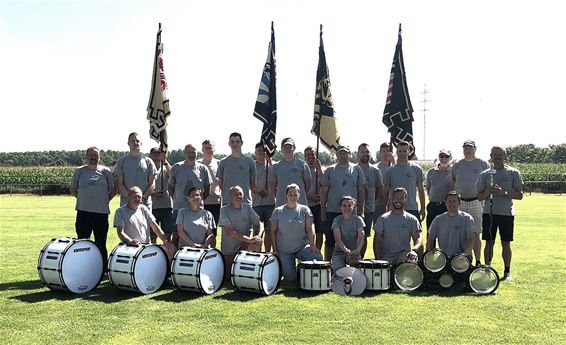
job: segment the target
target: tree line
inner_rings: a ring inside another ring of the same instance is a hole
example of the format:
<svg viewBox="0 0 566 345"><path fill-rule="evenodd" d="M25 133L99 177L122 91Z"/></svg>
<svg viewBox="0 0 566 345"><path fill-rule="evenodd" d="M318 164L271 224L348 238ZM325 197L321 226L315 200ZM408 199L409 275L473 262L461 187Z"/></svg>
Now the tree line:
<svg viewBox="0 0 566 345"><path fill-rule="evenodd" d="M85 154L85 150L80 150L68 151L60 150L58 151L5 152L0 152L0 166L79 166L85 164L84 158ZM507 147L508 159L513 162L520 163L566 163L566 143L557 145L551 145L547 147L537 147L532 144L525 144ZM101 150L101 164L112 167L117 159L122 156L127 155L128 151ZM168 159L171 164L181 161L185 159L183 149L170 150ZM327 166L335 163L336 159L334 155L327 152L319 152L319 159L322 165ZM282 160L282 153L277 150L272 160L277 161ZM351 161L357 164L357 156L354 150ZM297 158L304 159L303 153L297 150L296 155ZM224 158L226 154L216 154L215 158L220 159ZM378 151L374 157L374 163L379 160ZM254 153L246 153L246 155L255 158ZM202 154L199 152L198 159L202 158Z"/></svg>

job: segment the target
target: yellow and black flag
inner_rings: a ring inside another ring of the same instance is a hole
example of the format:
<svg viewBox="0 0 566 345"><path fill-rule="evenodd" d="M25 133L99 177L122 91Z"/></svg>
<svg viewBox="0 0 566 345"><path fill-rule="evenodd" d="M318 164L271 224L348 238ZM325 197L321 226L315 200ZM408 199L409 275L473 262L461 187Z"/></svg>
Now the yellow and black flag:
<svg viewBox="0 0 566 345"><path fill-rule="evenodd" d="M271 41L268 48L268 54L262 75L253 115L263 123L263 127L260 139L269 157L274 155L277 147L276 142L277 103L276 100L276 82L275 59L275 40L273 22L271 24Z"/></svg>
<svg viewBox="0 0 566 345"><path fill-rule="evenodd" d="M410 147L409 159L413 158L415 154L415 149L413 137L412 122L414 121L413 114L413 110L410 99L405 72L402 48L401 25L399 23L398 41L396 47L391 70L385 107L382 119L382 122L387 126L388 130L391 134L391 141L396 147L399 142L404 141L408 142Z"/></svg>
<svg viewBox="0 0 566 345"><path fill-rule="evenodd" d="M167 118L170 114L169 103L167 96L167 82L165 76L162 56L163 52L163 45L161 42L161 23L159 23L159 27L157 35L151 89L149 101L147 108L147 118L150 123L150 128L149 133L151 138L160 143L160 147L162 151L167 152L167 134L166 130L167 126Z"/></svg>
<svg viewBox="0 0 566 345"><path fill-rule="evenodd" d="M334 115L334 107L333 103L328 69L324 49L322 35L322 25L320 25L320 35L319 58L316 80L315 100L313 126L310 132L316 135L327 149L334 153L339 145L340 138L336 119Z"/></svg>

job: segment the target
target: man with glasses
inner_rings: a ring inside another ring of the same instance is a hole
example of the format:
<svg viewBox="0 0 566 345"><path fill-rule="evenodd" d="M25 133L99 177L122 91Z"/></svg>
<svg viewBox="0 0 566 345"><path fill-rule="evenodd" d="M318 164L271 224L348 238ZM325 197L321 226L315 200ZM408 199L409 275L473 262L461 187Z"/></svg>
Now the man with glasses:
<svg viewBox="0 0 566 345"><path fill-rule="evenodd" d="M438 156L438 164L429 170L426 175L426 189L428 194L429 200L426 211L426 218L427 232L430 227L434 218L439 215L447 211L445 200L447 194L450 190L450 181L451 183L450 170L451 160L452 156L450 151L443 149L441 149Z"/></svg>

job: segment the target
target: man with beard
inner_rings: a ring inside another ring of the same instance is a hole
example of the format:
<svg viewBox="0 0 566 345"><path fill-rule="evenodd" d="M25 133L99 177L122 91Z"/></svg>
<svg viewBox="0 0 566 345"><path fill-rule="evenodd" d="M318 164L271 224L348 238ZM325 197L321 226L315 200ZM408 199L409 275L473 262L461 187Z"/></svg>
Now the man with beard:
<svg viewBox="0 0 566 345"><path fill-rule="evenodd" d="M401 262L408 261L417 262L419 257L418 253L422 251L422 243L420 222L415 216L404 210L405 203L407 202L407 191L401 187L393 189L392 196L392 209L379 217L375 225L374 248L374 252L376 259L386 260L391 262L395 265ZM412 238L413 246L411 247L410 242Z"/></svg>
<svg viewBox="0 0 566 345"><path fill-rule="evenodd" d="M502 249L502 255L504 263L504 274L503 279L512 280L510 270L512 254L511 247L511 242L513 241L514 221L514 213L513 199L521 200L523 196L523 181L520 172L516 169L505 165L506 155L506 151L502 147L494 146L491 150L491 158L495 172L490 169L483 171L480 175L478 181L478 199L481 201L489 199L489 201L485 203L483 211L483 228L482 237L486 242L484 251L485 263L490 266L493 256L493 251L497 230L500 230Z"/></svg>
<svg viewBox="0 0 566 345"><path fill-rule="evenodd" d="M341 145L336 149L337 163L329 167L325 170L322 183L321 198L321 219L327 223L326 234L325 252L324 254L325 260L330 261L335 245L335 239L331 228L334 218L341 214L341 208L340 203L343 196L348 195L359 201L358 202L357 214L363 218L364 214L365 200L365 177L363 171L359 166L353 165L349 162L350 156L350 148Z"/></svg>
<svg viewBox="0 0 566 345"><path fill-rule="evenodd" d="M370 152L368 143L361 143L358 147L357 155L359 160L358 165L362 170L366 179L365 190L365 197L364 224L365 222L364 230L366 238L370 236L373 223L373 217L376 207L376 200L382 199L384 190L383 179L382 175L379 169L374 166L370 165L371 152ZM367 241L363 241L363 245L360 252L361 257L364 257L367 247Z"/></svg>
<svg viewBox="0 0 566 345"><path fill-rule="evenodd" d="M384 182L385 174L388 169L395 164L395 159L391 150L391 146L385 142L380 145L380 161L375 165L380 171L383 178L383 184ZM383 191L383 197L379 199L376 199L376 204L375 211L373 217L373 224L379 216L386 212L387 208L387 202L386 198L389 197Z"/></svg>

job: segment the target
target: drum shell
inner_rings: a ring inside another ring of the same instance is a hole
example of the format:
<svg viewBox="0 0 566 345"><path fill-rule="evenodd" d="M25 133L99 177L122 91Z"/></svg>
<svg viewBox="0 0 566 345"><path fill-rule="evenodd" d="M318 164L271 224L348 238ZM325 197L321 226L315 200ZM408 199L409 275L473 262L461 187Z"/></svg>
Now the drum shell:
<svg viewBox="0 0 566 345"><path fill-rule="evenodd" d="M395 284L399 289L407 291L412 291L418 289L422 284L424 280L424 274L419 264L411 262L400 262L395 268L393 275L393 280ZM406 277L401 275L401 273L407 273L407 272L412 274L413 276Z"/></svg>
<svg viewBox="0 0 566 345"><path fill-rule="evenodd" d="M214 248L208 249L200 248L184 247L176 252L171 265L171 278L173 283L179 290L188 291L200 292L204 294L211 294L219 290L223 283L225 259L221 251Z"/></svg>
<svg viewBox="0 0 566 345"><path fill-rule="evenodd" d="M164 283L167 276L168 268L168 261L166 252L160 246L152 244L132 245L121 243L112 250L108 262L108 276L110 284L121 290L132 291L144 294L149 294L158 291Z"/></svg>
<svg viewBox="0 0 566 345"><path fill-rule="evenodd" d="M257 253L245 251L239 251L234 258L231 267L231 282L236 289L244 291L249 291L267 295L274 293L278 289L281 279L281 264L279 259L274 253Z"/></svg>
<svg viewBox="0 0 566 345"><path fill-rule="evenodd" d="M389 261L379 260L360 260L356 268L360 269L366 277L367 282L365 290L376 291L386 291L390 289L391 277L391 264Z"/></svg>
<svg viewBox="0 0 566 345"><path fill-rule="evenodd" d="M304 261L299 263L297 267L298 275L299 288L306 291L330 291L331 287L331 278L332 276L331 263L327 261Z"/></svg>
<svg viewBox="0 0 566 345"><path fill-rule="evenodd" d="M56 290L67 291L75 293L85 293L90 291L96 287L100 283L103 273L103 260L101 252L94 242L88 239L74 239L66 238L54 238L47 243L40 252L37 269L41 282L49 288Z"/></svg>

